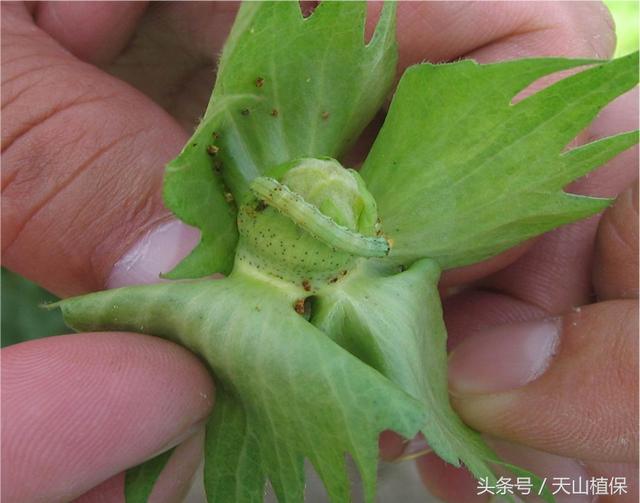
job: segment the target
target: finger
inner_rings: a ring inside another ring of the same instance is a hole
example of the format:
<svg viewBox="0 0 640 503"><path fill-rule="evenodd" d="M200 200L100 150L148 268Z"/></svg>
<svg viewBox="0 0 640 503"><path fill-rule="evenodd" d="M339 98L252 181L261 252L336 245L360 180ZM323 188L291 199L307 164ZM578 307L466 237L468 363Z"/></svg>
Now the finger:
<svg viewBox="0 0 640 503"><path fill-rule="evenodd" d="M589 2L577 2L573 4L528 2L479 4L472 2L443 4L419 3L399 15L399 23L404 37L399 40L407 62L413 64L426 58L431 61L447 61L465 56L484 62L530 56L556 56L573 57L578 56L608 58L615 48L615 37L610 16L602 6Z"/></svg>
<svg viewBox="0 0 640 503"><path fill-rule="evenodd" d="M488 291L474 290L467 290L448 297L443 302L443 313L447 331L447 350L450 352L466 339L496 326L543 318L547 314L539 308L502 294ZM391 431L384 431L379 440L380 456L384 461L393 461L407 450L408 441ZM426 447L426 443L423 447L414 447L410 450L420 450Z"/></svg>
<svg viewBox="0 0 640 503"><path fill-rule="evenodd" d="M534 242L533 240L529 240L494 256L486 260L473 264L444 271L440 280L439 286L445 289L462 285L469 283L503 269L524 255Z"/></svg>
<svg viewBox="0 0 640 503"><path fill-rule="evenodd" d="M431 454L417 460L416 463L421 479L431 494L449 503L458 503L492 501L492 496L500 493L489 483L486 490L464 467L457 468L440 460L437 456ZM528 448L492 439L486 439L501 459L511 464L527 470L536 476L546 480L545 486L552 491L556 489L551 483L559 477L572 481L587 480L589 475L585 467L573 460L545 453ZM495 466L494 469L498 477L503 477L503 481L512 484L513 494L517 495L519 486L515 484L517 477L502 466ZM592 497L583 499L573 495L569 497L561 493L555 495L556 503L588 503L592 501ZM521 495L526 497L526 488ZM531 501L527 497L523 501ZM534 489L531 494L536 494Z"/></svg>
<svg viewBox="0 0 640 503"><path fill-rule="evenodd" d="M637 303L622 299L593 305L565 315L562 319L520 323L490 329L461 343L451 355L449 367L449 380L453 405L467 423L480 431L556 454L585 460L630 461L637 459L638 398L637 394L638 324Z"/></svg>
<svg viewBox="0 0 640 503"><path fill-rule="evenodd" d="M193 479L202 459L202 451L204 439L204 428L176 447L155 483L148 503L170 503L184 500L191 487ZM73 503L117 503L124 502L125 486L125 473L121 473L109 479L76 499Z"/></svg>
<svg viewBox="0 0 640 503"><path fill-rule="evenodd" d="M607 502L630 503L638 501L637 496L638 486L637 465L620 463L584 462L563 457L493 438L485 439L500 458L511 464L524 469L543 480L546 488L555 494L556 503L592 503L597 494L597 502ZM481 485L464 469L457 468L441 461L433 454L418 459L416 463L421 478L430 493L449 503L480 501L492 501L491 495L499 492L489 484L488 491L481 495ZM495 466L498 476L502 476L504 481L512 484L514 494L518 494L518 489L525 489L520 493L525 501L538 501L525 495L527 484L532 479L524 477L518 485L518 476L499 466ZM596 487L588 485L591 480L604 478L606 489L598 494ZM614 481L624 486L626 492L612 493ZM530 488L530 495L536 494L535 489Z"/></svg>
<svg viewBox="0 0 640 503"><path fill-rule="evenodd" d="M400 53L399 66L401 72L408 66L425 61L436 62L448 61L464 57L470 57L482 62L531 56L549 56L609 58L615 47L615 36L612 18L605 6L595 2L489 2L401 2L398 6L397 35ZM368 30L372 31L381 3L373 2L368 21Z"/></svg>
<svg viewBox="0 0 640 503"><path fill-rule="evenodd" d="M103 288L115 260L145 233L169 217L160 197L163 165L178 153L187 135L169 115L133 88L76 59L34 24L25 8L17 4L7 4L3 6L2 27L2 187L2 256L4 265L61 296L65 296ZM179 245L167 241L168 250Z"/></svg>
<svg viewBox="0 0 640 503"><path fill-rule="evenodd" d="M501 458L516 466L526 469L542 479L546 480L545 485L552 492L556 492L556 502L585 503L591 503L596 499L599 503L611 501L621 503L637 502L637 497L633 500L633 493L637 493L637 465L619 463L587 462L571 459L551 454L545 452L493 438L487 438L488 442ZM627 493L613 494L614 479L624 479ZM589 481L599 478L605 478L606 491L602 491L602 485L598 491L593 485L590 487ZM506 471L500 469L514 482L515 477Z"/></svg>
<svg viewBox="0 0 640 503"><path fill-rule="evenodd" d="M178 443L198 430L210 411L213 400L213 386L206 368L188 351L161 339L136 334L118 333L99 333L53 337L11 346L2 350L2 437L3 453L12 463L2 463L2 500L19 502L42 501L69 501L116 474Z"/></svg>
<svg viewBox="0 0 640 503"><path fill-rule="evenodd" d="M476 490L477 484L473 476L463 467L458 468L447 463L434 454L431 453L416 459L416 467L423 483L431 495L435 496L439 500L449 503L477 503L489 501L489 495L478 495Z"/></svg>
<svg viewBox="0 0 640 503"><path fill-rule="evenodd" d="M154 2L136 29L135 37L118 58L111 62L107 68L108 72L133 85L152 98L173 116L187 132L192 132L206 108L215 79L216 63L234 20L240 2L217 2Z"/></svg>
<svg viewBox="0 0 640 503"><path fill-rule="evenodd" d="M493 438L488 437L486 440L499 457L509 463L529 471L536 476L544 480L546 488L552 492L556 492L555 497L557 503L589 503L593 502L593 496L573 494L567 494L563 491L558 489L557 484L565 481L574 482L573 488L579 487L578 482L583 480L585 484L589 477L589 473L584 464L572 459L552 454ZM497 471L507 477L513 475L504 468L496 467ZM571 484L567 492L574 493Z"/></svg>
<svg viewBox="0 0 640 503"><path fill-rule="evenodd" d="M147 2L81 2L38 2L34 14L36 24L64 47L77 57L85 61L97 64L103 64L112 60L128 43L140 18L147 7Z"/></svg>
<svg viewBox="0 0 640 503"><path fill-rule="evenodd" d="M548 314L540 308L497 292L477 290L468 290L446 299L443 304L444 318L447 330L447 344L449 352L456 348L461 342L470 337L481 333L493 327L544 318Z"/></svg>
<svg viewBox="0 0 640 503"><path fill-rule="evenodd" d="M587 468L591 477L603 477L608 481L617 481L619 487L625 487L618 492L609 491L608 493L603 495L598 498L598 503L636 503L640 501L639 494L639 488L638 463L619 463L591 462L587 464Z"/></svg>
<svg viewBox="0 0 640 503"><path fill-rule="evenodd" d="M638 298L638 188L637 181L633 186L621 194L617 199L614 205L605 212L599 226L597 235L593 279L595 291L599 299L605 300L610 299Z"/></svg>
<svg viewBox="0 0 640 503"><path fill-rule="evenodd" d="M156 483L149 498L149 503L171 503L177 501L184 501L192 485L197 472L202 462L205 436L205 429L203 425L197 433L177 447L175 451L169 459Z"/></svg>
<svg viewBox="0 0 640 503"><path fill-rule="evenodd" d="M398 434L390 430L386 430L381 433L379 437L379 448L380 458L385 461L392 461L398 458L405 450L409 442Z"/></svg>

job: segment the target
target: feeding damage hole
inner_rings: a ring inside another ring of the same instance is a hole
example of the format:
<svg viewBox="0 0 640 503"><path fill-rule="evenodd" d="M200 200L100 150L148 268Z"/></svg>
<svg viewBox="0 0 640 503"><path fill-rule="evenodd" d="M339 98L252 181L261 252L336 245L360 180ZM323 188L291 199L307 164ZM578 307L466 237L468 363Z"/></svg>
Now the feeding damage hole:
<svg viewBox="0 0 640 503"><path fill-rule="evenodd" d="M299 2L301 11L303 18L308 18L312 14L319 4L321 2L317 1L309 0L302 0Z"/></svg>
<svg viewBox="0 0 640 503"><path fill-rule="evenodd" d="M312 311L312 307L314 300L313 295L304 299L298 299L294 304L294 309L298 314L302 316L308 321L311 317Z"/></svg>
<svg viewBox="0 0 640 503"><path fill-rule="evenodd" d="M213 171L215 175L221 175L223 170L223 163L220 161L218 160L213 162Z"/></svg>

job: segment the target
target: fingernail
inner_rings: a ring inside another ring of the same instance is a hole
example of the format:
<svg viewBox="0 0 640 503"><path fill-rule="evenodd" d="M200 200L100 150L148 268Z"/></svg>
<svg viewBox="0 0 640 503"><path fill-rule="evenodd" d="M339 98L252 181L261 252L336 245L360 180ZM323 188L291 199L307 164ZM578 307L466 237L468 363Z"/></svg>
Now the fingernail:
<svg viewBox="0 0 640 503"><path fill-rule="evenodd" d="M115 288L132 285L156 283L161 281L160 274L168 272L184 258L197 244L200 238L200 233L196 228L188 226L177 220L173 220L158 226L147 233L127 252L118 260L114 266L107 282L107 288Z"/></svg>
<svg viewBox="0 0 640 503"><path fill-rule="evenodd" d="M559 319L516 323L492 328L471 337L460 344L452 353L449 360L449 387L453 394L461 395L494 393L519 388L534 380L544 373L556 351L560 330Z"/></svg>

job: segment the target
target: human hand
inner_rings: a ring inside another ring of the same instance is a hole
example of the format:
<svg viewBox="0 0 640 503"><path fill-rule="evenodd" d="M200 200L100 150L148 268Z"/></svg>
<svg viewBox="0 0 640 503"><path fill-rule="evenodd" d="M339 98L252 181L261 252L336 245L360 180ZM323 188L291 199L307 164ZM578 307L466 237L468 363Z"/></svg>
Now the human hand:
<svg viewBox="0 0 640 503"><path fill-rule="evenodd" d="M138 276L112 273L113 262L144 233L168 219L160 199L160 183L164 164L177 153L188 136L175 119L141 93L90 64L117 65L127 42L138 25L145 5L117 3L2 5L2 38L3 264L63 296L141 280ZM180 347L157 338L121 333L60 336L17 345L3 350L2 381L2 500L7 502L56 501L123 501L124 470L174 445L178 445L152 494L152 501L178 501L188 488L201 459L203 422L211 411L215 391L208 372L196 357ZM180 229L179 236L187 237L172 248L158 247L168 261L177 261L198 234ZM178 77L186 63L175 57L173 70Z"/></svg>
<svg viewBox="0 0 640 503"><path fill-rule="evenodd" d="M62 295L74 294L109 286L120 286L128 282L152 281L193 244L195 236L179 224L170 221L158 197L163 164L179 150L187 136L180 125L189 124L201 110L189 98L197 95L198 86L210 87L212 76L193 78L193 86L177 84L186 77L184 61L195 62L192 71L205 73L220 46L203 44L205 54L186 54L182 59L168 56L161 51L146 52L151 45L131 46L131 52L119 53L134 28L138 28L153 41L163 20L137 26L138 7L125 6L121 17L86 15L74 23L85 28L81 38L73 39L75 30L64 30L64 15L58 12L58 25L42 13L38 23L74 53L88 61L96 61L137 86L170 111L187 110L184 116L171 116L146 97L91 66L81 63L51 44L48 35L34 31L29 18L16 9L10 29L3 30L3 40L20 40L4 50L3 77L7 81L3 131L7 186L3 203L8 225L3 225L4 264ZM425 5L414 8L428 10L434 28L451 25L447 19L467 20L436 36L410 28L418 18L407 5L401 8L399 27L403 66L422 59L447 60L467 54L483 61L526 55L517 44L533 45L535 54L606 56L600 41L595 44L597 54L578 54L572 50L574 39L584 27L567 27L574 19L545 9L503 7L477 12L471 18L456 5ZM176 42L181 36L224 32L228 27L215 31L210 22L219 17L204 15L190 17L204 29L171 28ZM151 58L163 54L163 64L181 76L172 81L164 70L148 79L148 70L133 53ZM543 41L557 30L563 33L562 43L538 49L534 41ZM166 78L177 87L171 96L160 95L154 85ZM504 265L513 255L492 261L494 270ZM475 29L469 29L469 23L476 23L480 13L484 21ZM96 27L95 20L111 21ZM165 41L161 48L174 47Z"/></svg>
<svg viewBox="0 0 640 503"><path fill-rule="evenodd" d="M637 193L628 189L601 221L597 217L559 229L534 242L510 251L487 262L447 273L443 279L443 290L463 290L446 298L444 306L451 350L450 383L453 405L469 425L490 436L497 451L509 461L548 479L549 487L557 476L586 482L590 477L626 477L628 495L611 497L615 501L637 501L637 390L638 332L637 299ZM591 57L594 49L609 58L613 47L590 42L610 40L611 30L596 4L535 4L538 8L564 11L565 21L546 31L516 32L482 48L481 56L470 55L484 62L508 58L516 46L522 51L518 55L544 55L557 48L567 55ZM428 488L437 496L449 502L489 499L487 494L474 498L478 485L465 470L456 470L431 454L420 458L417 465ZM637 177L637 150L626 152L597 172L569 187L569 191L614 198ZM578 141L586 142L621 131L637 129L637 93L628 93L608 107ZM397 455L402 446L390 441L386 451ZM419 9L416 5L415 23L419 25ZM555 497L565 499L562 490Z"/></svg>
<svg viewBox="0 0 640 503"><path fill-rule="evenodd" d="M585 226L561 229L542 239L518 262L469 289L448 298L445 303L446 319L454 348L450 358L449 377L453 405L467 423L489 436L490 441L504 459L546 478L548 486L559 500L592 500L593 496L568 496L565 492L576 494L570 483L582 481L582 488L594 477L604 477L608 482L617 477L626 488L626 495L600 496L599 501L637 501L638 347L638 192L636 183L623 193L601 218L595 240L590 235L589 248L577 246L578 239L587 239ZM428 455L417 461L423 478L434 493L448 501L469 501L479 492L477 483L463 470L457 470ZM589 275L577 282L576 271L581 265ZM569 485L562 489L560 477L566 477Z"/></svg>

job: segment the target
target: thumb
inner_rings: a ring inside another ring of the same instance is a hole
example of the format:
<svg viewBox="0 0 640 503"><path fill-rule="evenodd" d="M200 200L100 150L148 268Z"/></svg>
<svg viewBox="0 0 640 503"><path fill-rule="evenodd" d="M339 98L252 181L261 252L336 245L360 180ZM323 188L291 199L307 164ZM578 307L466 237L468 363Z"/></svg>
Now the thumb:
<svg viewBox="0 0 640 503"><path fill-rule="evenodd" d="M560 319L525 322L490 329L461 343L451 354L449 380L454 406L468 424L482 432L559 455L586 460L628 462L637 459L638 398L637 394L638 328L637 303L631 299L604 302L577 309Z"/></svg>
<svg viewBox="0 0 640 503"><path fill-rule="evenodd" d="M637 280L637 191L628 190L619 197L615 205L604 214L598 233L594 271L595 292L604 302L577 309L559 319L523 322L486 329L462 342L451 355L449 376L454 405L469 424L481 431L525 445L572 458L616 462L637 460L638 387L638 321L637 290L632 284Z"/></svg>
<svg viewBox="0 0 640 503"><path fill-rule="evenodd" d="M618 196L613 206L606 211L600 223L597 234L593 278L594 289L598 298L602 300L629 298L638 298L638 180L631 187Z"/></svg>
<svg viewBox="0 0 640 503"><path fill-rule="evenodd" d="M138 91L73 56L48 34L37 26L25 6L18 4L3 5L2 28L2 264L62 297L103 288L115 261L143 235L168 219L159 196L164 164L176 154L186 139L186 134L167 113Z"/></svg>

